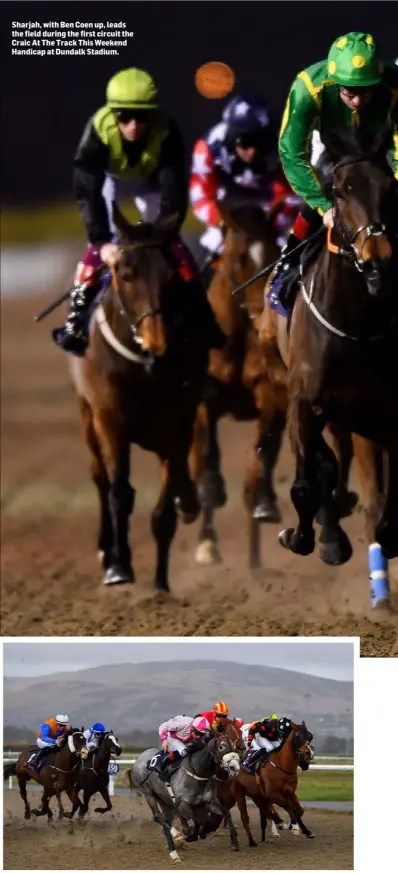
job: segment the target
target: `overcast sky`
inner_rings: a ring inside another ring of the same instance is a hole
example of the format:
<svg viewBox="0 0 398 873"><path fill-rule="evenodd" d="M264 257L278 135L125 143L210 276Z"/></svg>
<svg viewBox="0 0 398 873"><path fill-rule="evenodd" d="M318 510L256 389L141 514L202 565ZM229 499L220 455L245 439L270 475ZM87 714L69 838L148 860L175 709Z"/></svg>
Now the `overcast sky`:
<svg viewBox="0 0 398 873"><path fill-rule="evenodd" d="M33 643L4 643L4 676L37 676L59 672L68 672L107 664L134 663L155 661L194 660L225 660L248 664L258 664L282 668L321 677L353 681L354 652L352 643L310 642L263 642L260 638L259 642L214 642L204 643L187 641L171 642L81 642L65 641L58 643L41 642Z"/></svg>

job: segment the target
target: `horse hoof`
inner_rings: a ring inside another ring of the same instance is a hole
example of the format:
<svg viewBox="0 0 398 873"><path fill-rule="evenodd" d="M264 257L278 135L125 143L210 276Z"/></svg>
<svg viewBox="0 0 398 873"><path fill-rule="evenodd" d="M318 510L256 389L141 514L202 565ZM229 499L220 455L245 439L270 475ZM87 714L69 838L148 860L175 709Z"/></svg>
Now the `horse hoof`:
<svg viewBox="0 0 398 873"><path fill-rule="evenodd" d="M135 582L135 577L133 569L119 564L117 564L109 567L106 572L104 579L104 584L107 585L131 583Z"/></svg>
<svg viewBox="0 0 398 873"><path fill-rule="evenodd" d="M195 562L203 566L221 563L222 559L217 544L213 542L214 541L209 539L201 542L196 551L195 558Z"/></svg>
<svg viewBox="0 0 398 873"><path fill-rule="evenodd" d="M322 545L320 552L321 559L325 564L333 566L339 566L349 561L352 557L353 551L350 541L344 531L340 527L337 532L337 538L330 542L325 542L322 538L322 533L319 541L323 544Z"/></svg>
<svg viewBox="0 0 398 873"><path fill-rule="evenodd" d="M393 607L389 595L383 598L372 603L373 610L380 611L389 612L389 613L393 612Z"/></svg>
<svg viewBox="0 0 398 873"><path fill-rule="evenodd" d="M181 860L176 850L172 850L174 851L170 852L170 857L174 862L181 863Z"/></svg>
<svg viewBox="0 0 398 873"><path fill-rule="evenodd" d="M232 845L232 851L237 852L239 852L239 845Z"/></svg>
<svg viewBox="0 0 398 873"><path fill-rule="evenodd" d="M315 838L315 834L312 832L310 832L305 835L308 839L311 839Z"/></svg>
<svg viewBox="0 0 398 873"><path fill-rule="evenodd" d="M159 591L160 592L170 593L170 589L167 581L165 582L162 580L156 579L154 585L155 590Z"/></svg>
<svg viewBox="0 0 398 873"><path fill-rule="evenodd" d="M192 524L198 519L201 511L200 503L197 499L192 497L191 500L183 501L181 497L177 496L174 500L175 509L178 515L184 524Z"/></svg>
<svg viewBox="0 0 398 873"><path fill-rule="evenodd" d="M30 820L31 816L30 812L25 812L24 818L26 819L24 820Z"/></svg>
<svg viewBox="0 0 398 873"><path fill-rule="evenodd" d="M315 548L315 536L313 530L310 536L305 537L301 534L297 534L294 528L290 528L284 530L279 533L278 538L279 542L284 548L302 556L307 556L313 553Z"/></svg>
<svg viewBox="0 0 398 873"><path fill-rule="evenodd" d="M276 503L269 501L263 501L256 505L254 509L252 514L252 518L260 522L265 523L279 523L281 520L281 515L277 506Z"/></svg>

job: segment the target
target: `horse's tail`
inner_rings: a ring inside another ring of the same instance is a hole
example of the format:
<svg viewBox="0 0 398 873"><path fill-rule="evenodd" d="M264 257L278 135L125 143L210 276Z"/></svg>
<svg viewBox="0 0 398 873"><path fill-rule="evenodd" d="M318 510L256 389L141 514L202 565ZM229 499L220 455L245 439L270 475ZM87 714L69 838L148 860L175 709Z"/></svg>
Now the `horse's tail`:
<svg viewBox="0 0 398 873"><path fill-rule="evenodd" d="M135 786L134 785L132 779L132 772L131 768L129 768L126 773L126 779L125 783L130 789L131 792Z"/></svg>
<svg viewBox="0 0 398 873"><path fill-rule="evenodd" d="M4 771L3 778L6 779L10 777L11 776L16 776L17 774L17 761L12 761L14 762L9 763L4 766Z"/></svg>

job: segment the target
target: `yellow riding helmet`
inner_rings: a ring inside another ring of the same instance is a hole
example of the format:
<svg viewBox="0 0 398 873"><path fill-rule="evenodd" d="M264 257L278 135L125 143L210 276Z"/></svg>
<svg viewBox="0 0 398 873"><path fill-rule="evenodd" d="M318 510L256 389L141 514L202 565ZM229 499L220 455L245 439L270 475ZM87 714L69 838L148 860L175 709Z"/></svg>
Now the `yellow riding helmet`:
<svg viewBox="0 0 398 873"><path fill-rule="evenodd" d="M217 702L214 707L213 712L216 715L228 715L229 713L229 708L227 704L223 702Z"/></svg>
<svg viewBox="0 0 398 873"><path fill-rule="evenodd" d="M109 80L106 90L106 97L107 105L112 109L129 108L156 109L158 106L158 93L156 85L151 76L145 71L135 68L128 68L117 73Z"/></svg>

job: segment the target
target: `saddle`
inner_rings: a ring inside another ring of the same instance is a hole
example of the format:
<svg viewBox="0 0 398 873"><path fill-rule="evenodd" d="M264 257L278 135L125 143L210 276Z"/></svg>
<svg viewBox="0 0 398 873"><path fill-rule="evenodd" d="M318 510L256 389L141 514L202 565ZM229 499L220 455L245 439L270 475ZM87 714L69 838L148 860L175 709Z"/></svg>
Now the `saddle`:
<svg viewBox="0 0 398 873"><path fill-rule="evenodd" d="M39 749L36 747L29 749L29 755L25 763L24 767L29 770L33 772L39 773L45 763L49 753L54 750L50 749Z"/></svg>
<svg viewBox="0 0 398 873"><path fill-rule="evenodd" d="M326 227L325 232L321 234L317 234L314 238L310 237L305 247L297 264L288 264L287 269L284 270L272 286L268 294L270 308L273 309L285 317L290 321L299 288L299 281L316 259L325 244L326 232Z"/></svg>
<svg viewBox="0 0 398 873"><path fill-rule="evenodd" d="M155 772L158 777L164 782L169 782L172 775L179 767L181 763L181 758L174 760L169 758L169 752L160 751L147 761L147 769L151 772Z"/></svg>
<svg viewBox="0 0 398 873"><path fill-rule="evenodd" d="M269 752L265 749L258 750L250 750L242 760L240 763L240 768L249 774L255 776L261 768L264 761L268 756Z"/></svg>

